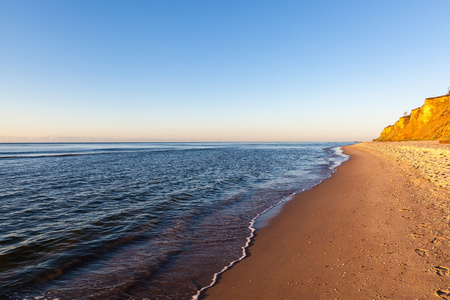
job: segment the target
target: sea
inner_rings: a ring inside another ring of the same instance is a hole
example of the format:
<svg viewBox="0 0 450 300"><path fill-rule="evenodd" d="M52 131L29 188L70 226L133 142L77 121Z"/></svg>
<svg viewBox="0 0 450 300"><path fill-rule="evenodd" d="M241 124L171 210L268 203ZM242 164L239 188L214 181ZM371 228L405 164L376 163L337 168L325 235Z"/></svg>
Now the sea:
<svg viewBox="0 0 450 300"><path fill-rule="evenodd" d="M237 262L245 258L255 232L267 224L283 204L295 195L313 187L329 177L341 163L348 159L340 147L351 143L60 143L0 144L0 299L201 299L203 291L216 283L218 276Z"/></svg>

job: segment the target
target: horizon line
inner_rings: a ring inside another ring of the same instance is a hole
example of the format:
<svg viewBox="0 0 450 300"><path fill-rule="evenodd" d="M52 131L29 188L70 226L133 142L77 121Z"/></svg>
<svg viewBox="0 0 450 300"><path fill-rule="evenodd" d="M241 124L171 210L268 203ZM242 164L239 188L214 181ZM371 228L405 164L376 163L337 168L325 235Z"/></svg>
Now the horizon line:
<svg viewBox="0 0 450 300"><path fill-rule="evenodd" d="M325 139L313 140L306 139L304 140L217 140L207 139L203 140L199 139L153 139L149 138L147 139L143 138L137 139L105 137L101 138L87 137L9 137L11 136L5 137L0 136L0 144L27 143L49 143L47 144L55 143L291 143L314 142L357 142L361 141L357 139L351 140L323 140Z"/></svg>

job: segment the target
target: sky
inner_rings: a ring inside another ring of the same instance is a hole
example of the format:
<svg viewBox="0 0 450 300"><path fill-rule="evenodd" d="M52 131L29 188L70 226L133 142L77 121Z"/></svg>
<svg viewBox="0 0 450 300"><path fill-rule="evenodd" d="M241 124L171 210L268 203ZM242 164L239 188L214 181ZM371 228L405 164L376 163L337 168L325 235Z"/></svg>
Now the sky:
<svg viewBox="0 0 450 300"><path fill-rule="evenodd" d="M394 123L406 112L423 105L425 98L446 94L450 85L450 27L448 20L450 1L380 0L353 1L249 0L147 0L63 0L0 0L0 142L85 141L246 141L253 142L340 141L371 140L378 137L383 128Z"/></svg>

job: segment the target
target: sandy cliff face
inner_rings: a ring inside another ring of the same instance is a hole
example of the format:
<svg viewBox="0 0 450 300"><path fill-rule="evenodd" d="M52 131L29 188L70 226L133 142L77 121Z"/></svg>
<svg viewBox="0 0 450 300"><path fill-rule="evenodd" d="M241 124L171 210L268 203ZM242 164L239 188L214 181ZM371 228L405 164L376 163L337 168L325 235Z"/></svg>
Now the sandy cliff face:
<svg viewBox="0 0 450 300"><path fill-rule="evenodd" d="M379 138L375 139L377 141L393 141L416 140L450 140L450 95L449 95L425 99L425 103L422 107L412 110L410 116L401 117L395 124L387 127L381 133Z"/></svg>

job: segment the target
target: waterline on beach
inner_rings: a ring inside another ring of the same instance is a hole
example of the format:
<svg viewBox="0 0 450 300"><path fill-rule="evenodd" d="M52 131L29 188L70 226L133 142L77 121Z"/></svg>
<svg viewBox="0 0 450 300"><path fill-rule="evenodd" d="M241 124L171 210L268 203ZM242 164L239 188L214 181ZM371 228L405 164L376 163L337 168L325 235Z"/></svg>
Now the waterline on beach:
<svg viewBox="0 0 450 300"><path fill-rule="evenodd" d="M339 154L338 143L292 143L270 144L195 143L163 144L66 144L12 145L0 144L0 156L9 158L0 159L3 174L0 183L0 198L3 202L0 236L0 256L6 263L1 265L4 285L3 294L17 300L41 296L68 298L89 296L142 298L149 297L188 299L214 284L216 276L243 257L256 229L294 195L319 183L329 176L344 157Z"/></svg>
<svg viewBox="0 0 450 300"><path fill-rule="evenodd" d="M293 193L267 209L252 219L249 226L250 234L245 245L242 248L242 256L238 259L232 262L221 270L213 275L212 282L208 285L199 289L197 293L192 297L192 300L198 300L200 296L204 291L213 286L217 283L218 277L223 273L229 269L235 264L247 257L247 250L251 243L254 237L256 231L267 225L271 219L280 213L282 209L284 204L293 198L297 193ZM347 161L351 156L344 154L342 147L335 147L328 150L333 154L331 158L327 158L326 160L330 161L330 169L333 169L333 174L336 170L343 162ZM315 185L317 185L323 182L326 178L320 182ZM304 188L301 192L303 192L308 189ZM330 174L328 178L332 176ZM313 186L309 188L313 188Z"/></svg>

